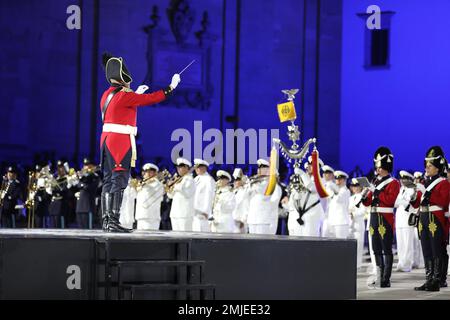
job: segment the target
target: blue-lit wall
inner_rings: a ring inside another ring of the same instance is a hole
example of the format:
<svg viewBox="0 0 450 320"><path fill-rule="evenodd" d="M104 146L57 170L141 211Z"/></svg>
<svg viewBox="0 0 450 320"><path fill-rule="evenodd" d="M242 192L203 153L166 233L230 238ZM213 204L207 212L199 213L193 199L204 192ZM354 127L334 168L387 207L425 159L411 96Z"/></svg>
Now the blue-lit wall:
<svg viewBox="0 0 450 320"><path fill-rule="evenodd" d="M187 42L195 43L194 32L200 30L203 11L207 11L210 19L209 31L214 38L211 48L210 72L213 89L210 109L206 111L171 106L142 108L138 116L140 156L145 161L170 157L170 152L175 143L170 141L171 132L177 128L185 128L192 131L195 119L203 121L203 132L209 128L229 128L280 129L280 136L285 139L286 126L279 123L275 105L283 99L280 89L300 88L302 92L296 97L298 120L305 138L318 137L322 159L338 166L340 142L335 139L339 134L341 38L341 1L293 0L213 0L189 0L196 13L194 26ZM151 8L155 5L159 6L160 25L163 29L170 30L165 11L171 1L159 0L42 0L2 1L0 13L1 40L0 63L2 134L0 138L0 160L6 162L32 162L34 153L47 152L49 157L64 157L75 162L90 154L98 159L98 141L101 130L99 104L101 94L108 87L100 63L100 55L104 50L123 56L134 77L133 88L137 87L144 79L147 68L146 54L147 36L141 29L150 23ZM82 30L67 30L66 25L66 8L72 4L81 5ZM226 116L238 116L237 124L226 121Z"/></svg>
<svg viewBox="0 0 450 320"><path fill-rule="evenodd" d="M395 170L407 169L422 170L424 154L431 145L440 145L450 155L450 132L449 128L450 102L450 43L448 35L450 24L448 17L450 2L446 0L427 1L415 0L378 1L364 0L343 0L343 22L341 80L341 132L340 136L341 148L340 160L343 168L349 170L359 163L366 172L370 168L374 151L381 145L390 146L395 157ZM366 70L364 66L364 36L366 21L356 14L365 12L367 7L373 4L379 5L382 11L394 11L391 21L390 56L390 69Z"/></svg>

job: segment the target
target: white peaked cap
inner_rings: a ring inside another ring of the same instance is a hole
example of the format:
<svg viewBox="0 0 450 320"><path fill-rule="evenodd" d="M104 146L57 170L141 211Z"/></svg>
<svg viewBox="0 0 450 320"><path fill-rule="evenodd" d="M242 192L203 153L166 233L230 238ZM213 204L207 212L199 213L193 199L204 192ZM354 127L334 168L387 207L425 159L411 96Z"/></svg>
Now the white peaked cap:
<svg viewBox="0 0 450 320"><path fill-rule="evenodd" d="M159 169L158 166L154 165L156 164L151 163L147 163L142 167L142 171L146 171L152 169L157 171L158 173Z"/></svg>
<svg viewBox="0 0 450 320"><path fill-rule="evenodd" d="M331 167L327 165L323 165L325 166L322 166L322 169L325 173L325 171L329 171L333 173L334 173L335 170Z"/></svg>
<svg viewBox="0 0 450 320"><path fill-rule="evenodd" d="M264 159L258 159L257 161L257 165L260 166L268 166L269 168L270 164L269 161L268 161Z"/></svg>
<svg viewBox="0 0 450 320"><path fill-rule="evenodd" d="M191 167L192 165L192 163L188 160L184 158L177 158L176 163L177 166L182 165L183 165L183 164L188 166Z"/></svg>
<svg viewBox="0 0 450 320"><path fill-rule="evenodd" d="M230 181L232 180L231 175L227 172L223 170L218 170L216 174L217 178L225 177L229 179Z"/></svg>
<svg viewBox="0 0 450 320"><path fill-rule="evenodd" d="M210 164L206 161L202 159L197 158L195 159L194 160L194 164L197 165L203 165L208 167Z"/></svg>
<svg viewBox="0 0 450 320"><path fill-rule="evenodd" d="M243 170L240 168L235 168L233 172L233 178L235 179L242 178L244 175Z"/></svg>
<svg viewBox="0 0 450 320"><path fill-rule="evenodd" d="M414 176L415 178L419 178L423 177L423 173L419 171L415 171L417 172L414 172Z"/></svg>
<svg viewBox="0 0 450 320"><path fill-rule="evenodd" d="M414 179L414 176L410 173L404 170L401 170L399 173L400 177L403 178L407 178Z"/></svg>
<svg viewBox="0 0 450 320"><path fill-rule="evenodd" d="M349 178L347 177L349 177L347 173L343 171L338 170L334 172L334 174L335 178L344 177L347 179Z"/></svg>

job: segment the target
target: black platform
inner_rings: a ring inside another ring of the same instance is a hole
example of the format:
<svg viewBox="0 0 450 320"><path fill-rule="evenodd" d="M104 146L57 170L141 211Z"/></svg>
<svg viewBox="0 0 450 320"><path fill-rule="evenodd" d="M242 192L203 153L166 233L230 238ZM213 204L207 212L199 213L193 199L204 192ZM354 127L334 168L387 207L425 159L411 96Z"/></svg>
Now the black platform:
<svg viewBox="0 0 450 320"><path fill-rule="evenodd" d="M0 234L0 299L7 299L307 299L356 299L356 241L318 238L179 232L135 232L131 234L114 234L91 230L1 229Z"/></svg>

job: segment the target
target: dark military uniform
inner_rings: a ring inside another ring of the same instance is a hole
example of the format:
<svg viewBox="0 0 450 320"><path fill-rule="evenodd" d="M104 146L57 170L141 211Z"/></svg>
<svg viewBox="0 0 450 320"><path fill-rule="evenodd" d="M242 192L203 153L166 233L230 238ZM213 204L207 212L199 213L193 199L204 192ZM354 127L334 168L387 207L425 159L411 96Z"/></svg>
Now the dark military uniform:
<svg viewBox="0 0 450 320"><path fill-rule="evenodd" d="M49 208L50 228L65 228L65 222L64 222L68 215L69 209L69 196L70 194L68 189L67 180L66 176L58 176L56 179L57 185L52 188L52 193Z"/></svg>
<svg viewBox="0 0 450 320"><path fill-rule="evenodd" d="M3 228L15 228L15 217L16 211L15 207L17 203L17 201L20 197L21 191L20 187L20 183L17 179L5 181L6 184L5 191L2 203L2 207L0 208L1 214L1 224Z"/></svg>
<svg viewBox="0 0 450 320"><path fill-rule="evenodd" d="M370 191L367 195L363 197L363 204L371 208L369 230L377 268L377 277L379 275L380 287L390 287L390 280L393 262L393 257L392 248L394 232L394 208L396 200L400 190L400 182L388 175L383 177L380 176L376 179L374 192ZM393 169L393 156L390 150L385 147L381 147L375 152L374 161L375 168L381 168L391 173Z"/></svg>
<svg viewBox="0 0 450 320"><path fill-rule="evenodd" d="M85 173L81 176L80 181L77 187L79 193L76 204L76 209L77 223L80 228L85 229L92 227L92 219L90 224L89 221L89 216L92 218L96 211L95 204L95 200L97 189L99 177L97 173L94 172L90 173Z"/></svg>
<svg viewBox="0 0 450 320"><path fill-rule="evenodd" d="M160 230L172 230L172 228L170 216L171 207L172 203L172 199L168 198L167 194L164 194L163 199L161 203L161 213Z"/></svg>
<svg viewBox="0 0 450 320"><path fill-rule="evenodd" d="M38 188L34 196L34 227L39 228L44 228L46 227L45 220L47 216L48 218L49 212L49 206L51 199L51 195L50 195L46 192L45 188Z"/></svg>
<svg viewBox="0 0 450 320"><path fill-rule="evenodd" d="M448 260L446 252L446 247L448 243L449 229L449 224L448 219L445 214L449 210L450 192L450 183L442 176L445 166L445 160L443 151L440 147L436 146L429 149L426 155L425 161L425 165L430 164L439 170L439 173L432 177L428 177L425 181L425 186L426 190L424 194L418 196L413 206L419 209L419 222L418 227L425 264L426 276L426 282L421 286L414 289L421 291L439 291L441 286L446 286L446 276L448 264Z"/></svg>

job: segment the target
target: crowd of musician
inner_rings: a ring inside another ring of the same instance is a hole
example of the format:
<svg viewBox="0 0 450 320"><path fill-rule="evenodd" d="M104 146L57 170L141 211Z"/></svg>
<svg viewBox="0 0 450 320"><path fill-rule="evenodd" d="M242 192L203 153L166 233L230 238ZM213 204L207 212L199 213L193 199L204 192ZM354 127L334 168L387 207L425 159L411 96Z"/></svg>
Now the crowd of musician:
<svg viewBox="0 0 450 320"><path fill-rule="evenodd" d="M257 173L250 177L243 170L250 172L255 168L235 169L232 174L200 159L195 159L193 167L188 160L180 158L176 166L176 173L172 174L166 169L160 170L155 164L147 164L142 167L141 174L131 178L127 191L129 201L131 193L134 204L121 221L130 227L144 230L148 229L172 230L170 212L174 185L183 186L183 175L192 176L193 180L191 191L192 203L186 205L192 207L193 215L192 227L179 230L209 231L214 230L214 210L219 214L219 203L227 204L231 219L228 218L229 232L248 233L249 191L260 185L268 175L269 163L262 159L258 160ZM68 162L57 161L54 171L49 161L47 165L37 165L27 174L14 165L5 168L0 193L0 198L1 228L68 228L101 229L100 197L102 185L101 169L86 157L79 172L69 166ZM274 197L272 220L269 234L290 234L287 222L289 211L286 206L292 187L286 174L282 174ZM332 190L339 175L344 178L352 194L362 191L352 181L352 176L359 176L362 172L358 168L349 175L340 171L334 171L330 166L321 164L324 185ZM150 212L153 204L158 204L159 218L152 216L152 226L142 223L149 217L139 211L140 202L147 203L146 209ZM397 173L401 180L410 179L418 183L424 179L422 172L409 173L403 170ZM158 183L155 191L149 188L156 179ZM139 192L146 195L152 203L148 204L148 200L141 195L136 202ZM224 198L228 190L235 196ZM182 176L177 172L186 167L186 171ZM326 210L327 205L322 202L322 206ZM371 172L365 176L374 177ZM349 211L349 218L354 218ZM308 170L308 162L304 166ZM350 225L349 230L355 229Z"/></svg>

